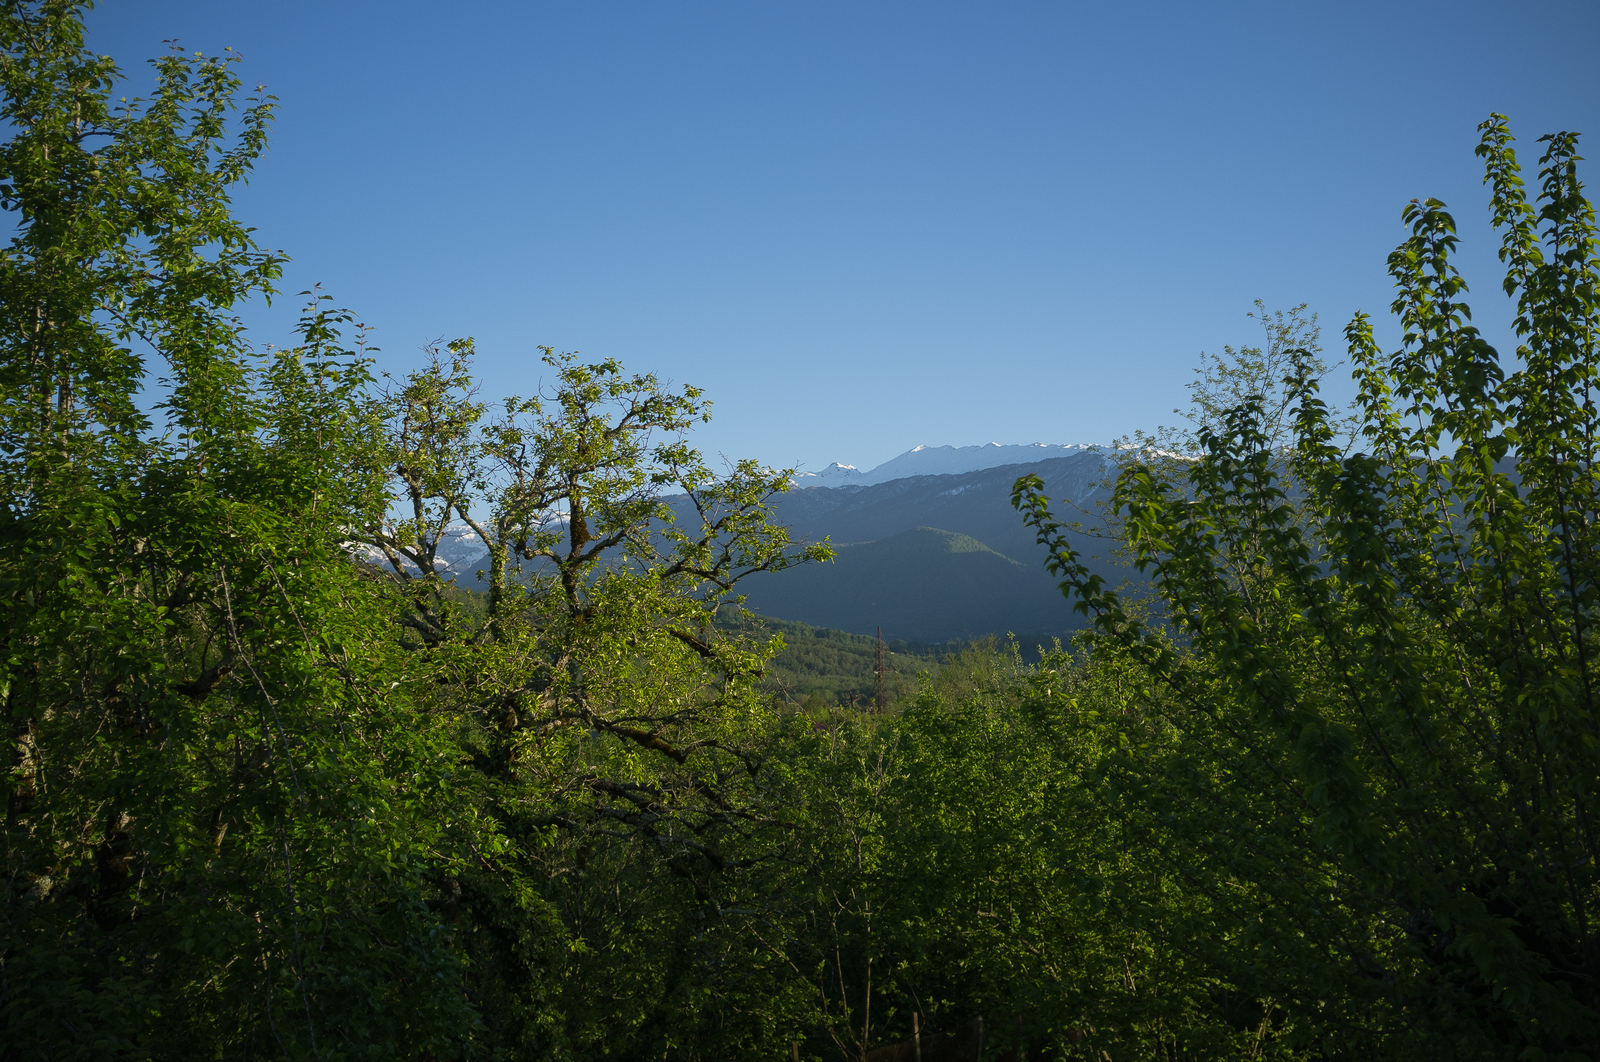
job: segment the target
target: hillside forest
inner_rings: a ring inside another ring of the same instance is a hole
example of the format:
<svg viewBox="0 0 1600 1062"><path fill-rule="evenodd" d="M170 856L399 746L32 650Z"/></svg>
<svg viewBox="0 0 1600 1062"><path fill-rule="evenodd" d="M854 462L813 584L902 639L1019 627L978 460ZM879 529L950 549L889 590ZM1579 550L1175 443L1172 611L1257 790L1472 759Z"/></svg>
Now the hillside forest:
<svg viewBox="0 0 1600 1062"><path fill-rule="evenodd" d="M442 344L418 371L390 377L350 312L313 290L291 342L254 341L238 318L247 301L276 295L284 261L232 212L231 196L265 157L275 100L243 91L235 58L173 51L153 61L154 92L125 102L118 66L86 48L79 1L6 0L0 8L0 198L10 229L0 260L0 682L8 747L0 936L0 1060L283 1060L1600 1059L1600 643L1596 228L1573 133L1541 136L1526 171L1505 116L1487 117L1477 152L1505 273L1493 279L1515 304L1515 350L1496 351L1472 324L1450 208L1431 198L1403 205L1404 240L1388 259L1401 345L1384 351L1364 314L1343 330L1358 398L1344 413L1324 404L1315 349L1283 344L1214 364L1178 442L1143 435L1116 451L1105 505L1084 515L1026 475L1011 490L1017 528L1039 544L1080 632L1040 650L1001 639L902 650L889 705L873 711L870 640L759 618L740 603L746 578L776 586L832 563L833 544L791 533L777 515L793 473L745 460L714 471L691 442L709 398L634 367L550 349L526 395L480 395L471 338ZM461 521L488 546L482 581L445 579L434 563L445 528ZM1117 586L1084 551L1086 520L1139 578Z"/></svg>

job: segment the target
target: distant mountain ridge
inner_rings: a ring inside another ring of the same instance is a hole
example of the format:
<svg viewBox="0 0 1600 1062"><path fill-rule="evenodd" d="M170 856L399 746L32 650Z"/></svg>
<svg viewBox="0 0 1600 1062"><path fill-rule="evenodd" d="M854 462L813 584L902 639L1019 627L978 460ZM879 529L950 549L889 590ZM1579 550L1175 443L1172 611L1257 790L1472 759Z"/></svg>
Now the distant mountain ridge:
<svg viewBox="0 0 1600 1062"><path fill-rule="evenodd" d="M852 484L795 490L774 500L777 521L789 527L792 535L814 541L830 536L835 543L859 543L877 540L916 527L932 527L970 536L1016 561L1043 566L1044 552L1010 503L1011 487L1024 474L1039 475L1050 498L1068 503L1056 506L1059 518L1072 519L1071 505L1092 507L1107 472L1103 457L1092 451L1019 465L1006 465L963 473L904 477L873 485Z"/></svg>
<svg viewBox="0 0 1600 1062"><path fill-rule="evenodd" d="M457 521L449 524L442 531L435 557L435 570L452 580L467 576L475 576L476 572L487 565L488 550L486 545L469 524ZM379 567L388 567L388 560L383 551L373 545L362 545L355 548L358 556L363 560ZM406 560L405 565L409 571L416 572L417 567Z"/></svg>
<svg viewBox="0 0 1600 1062"><path fill-rule="evenodd" d="M1010 503L1012 485L1022 474L1039 476L1060 520L1086 515L1101 498L1107 467L1101 453L1072 447L1070 455L958 473L906 476L867 486L856 482L799 489L774 500L775 517L797 540L831 539L839 554L835 562L750 577L739 585L752 612L860 634L873 634L881 624L885 637L938 643L989 633L1028 635L1067 634L1086 622L1060 593L1055 580L1044 568L1045 552ZM1072 536L1093 570L1115 587L1134 574L1110 557L1109 544L1084 536Z"/></svg>
<svg viewBox="0 0 1600 1062"><path fill-rule="evenodd" d="M951 475L1011 465L1029 464L1060 457L1076 456L1093 451L1088 445L1040 443L1008 445L992 443L960 447L919 445L865 472L854 466L834 462L819 472L800 472L793 480L800 487L820 486L875 485L897 479L926 475Z"/></svg>

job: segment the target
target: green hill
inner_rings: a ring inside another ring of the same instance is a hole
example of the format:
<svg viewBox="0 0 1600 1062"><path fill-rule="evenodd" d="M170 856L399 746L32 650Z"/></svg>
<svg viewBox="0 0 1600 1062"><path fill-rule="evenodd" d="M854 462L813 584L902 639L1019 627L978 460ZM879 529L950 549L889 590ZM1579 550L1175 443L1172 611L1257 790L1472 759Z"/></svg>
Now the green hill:
<svg viewBox="0 0 1600 1062"><path fill-rule="evenodd" d="M837 559L831 564L809 565L747 580L741 587L748 595L747 608L766 617L803 617L808 624L870 636L881 625L885 638L930 643L960 641L996 632L1061 633L1076 627L1075 616L1051 581L1032 568L995 551L970 536L928 527L919 527L872 542L837 546Z"/></svg>

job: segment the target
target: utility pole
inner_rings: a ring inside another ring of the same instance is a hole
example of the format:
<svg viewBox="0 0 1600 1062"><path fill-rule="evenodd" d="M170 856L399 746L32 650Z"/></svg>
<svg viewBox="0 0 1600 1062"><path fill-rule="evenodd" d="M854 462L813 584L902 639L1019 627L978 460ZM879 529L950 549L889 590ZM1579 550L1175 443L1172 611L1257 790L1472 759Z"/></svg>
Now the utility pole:
<svg viewBox="0 0 1600 1062"><path fill-rule="evenodd" d="M874 671L875 677L875 702L876 710L881 713L887 709L886 676L887 672L886 659L886 648L882 636L881 624L877 629L876 658Z"/></svg>

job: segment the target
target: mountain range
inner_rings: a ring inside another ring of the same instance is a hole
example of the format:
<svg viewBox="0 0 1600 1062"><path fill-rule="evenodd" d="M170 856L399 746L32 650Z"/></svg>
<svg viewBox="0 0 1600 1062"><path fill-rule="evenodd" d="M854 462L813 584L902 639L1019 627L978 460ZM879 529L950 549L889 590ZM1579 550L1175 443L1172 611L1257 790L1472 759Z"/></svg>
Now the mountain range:
<svg viewBox="0 0 1600 1062"><path fill-rule="evenodd" d="M996 632L1043 638L1068 633L1084 625L1043 566L1047 555L1009 502L1013 483L1024 474L1039 475L1059 519L1069 520L1092 511L1102 494L1107 467L1103 454L1083 445L917 447L865 473L838 463L817 474L797 474L792 491L774 500L775 520L788 527L794 541L829 541L836 549L835 561L751 576L738 585L749 610L759 616L871 636L881 627L886 639L926 643L958 641ZM439 551L440 568L471 585L475 572L486 564L486 549L469 527L453 525ZM1131 575L1108 557L1104 542L1077 535L1074 543L1112 587ZM685 522L694 515L685 496L663 498Z"/></svg>
<svg viewBox="0 0 1600 1062"><path fill-rule="evenodd" d="M1011 465L1034 463L1056 457L1073 456L1092 450L1088 445L1039 444L1005 445L992 443L962 447L920 445L865 472L854 466L834 462L819 472L800 472L795 477L796 486L815 486L874 485L897 479L925 475L947 475Z"/></svg>
<svg viewBox="0 0 1600 1062"><path fill-rule="evenodd" d="M834 562L749 577L739 585L749 609L759 614L869 635L882 625L885 638L925 642L960 640L989 633L1048 636L1077 630L1085 621L1060 594L1055 579L1044 568L1045 552L1010 503L1012 484L1023 474L1039 475L1060 519L1073 519L1078 509L1093 510L1107 472L1104 457L1088 448L1049 448L1069 455L955 472L903 476L872 484L848 481L836 486L801 487L775 500L776 518L799 540L830 539L838 554ZM980 460L986 448L933 448L932 459ZM1129 576L1107 556L1089 562L1113 587ZM1087 557L1108 553L1100 542L1078 535L1074 543ZM1039 452L1031 447L993 448Z"/></svg>

